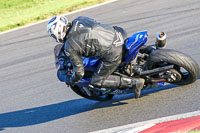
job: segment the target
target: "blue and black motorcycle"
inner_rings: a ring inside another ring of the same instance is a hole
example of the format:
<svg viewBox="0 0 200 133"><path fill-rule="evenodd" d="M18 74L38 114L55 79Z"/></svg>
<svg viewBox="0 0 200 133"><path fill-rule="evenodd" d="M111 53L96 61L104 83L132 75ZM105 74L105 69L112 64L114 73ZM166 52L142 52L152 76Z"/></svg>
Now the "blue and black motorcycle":
<svg viewBox="0 0 200 133"><path fill-rule="evenodd" d="M185 85L190 84L194 82L198 79L200 72L199 67L195 60L188 56L180 52L173 50L169 49L165 49L166 43L166 34L163 32L158 33L156 37L156 43L147 47L145 44L147 41L148 36L147 31L142 31L144 32L139 32L134 34L128 38L124 44L126 51L125 58L124 56L122 63L118 67L112 74L127 77L139 77L145 79L145 84L143 89L147 89L149 88L163 86L165 82L178 85ZM83 62L85 70L85 74L83 78L77 83L73 86L69 86L73 91L79 95L88 99L102 101L109 100L115 95L134 93L134 90L129 88L123 89L116 88L114 89L109 88L103 89L99 89L90 87L90 78L93 73L96 69L99 63L99 59L87 58L83 57ZM66 76L72 73L73 69L73 66L69 59L66 59L64 69L58 69L57 74L59 80L65 83ZM55 47L55 53L56 67L59 63L57 57L62 46L61 43Z"/></svg>

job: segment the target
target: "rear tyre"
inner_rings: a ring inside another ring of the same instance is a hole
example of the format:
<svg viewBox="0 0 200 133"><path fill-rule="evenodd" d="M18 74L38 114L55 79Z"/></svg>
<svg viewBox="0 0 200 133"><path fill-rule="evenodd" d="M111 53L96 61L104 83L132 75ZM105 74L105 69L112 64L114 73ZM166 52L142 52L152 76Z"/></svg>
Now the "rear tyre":
<svg viewBox="0 0 200 133"><path fill-rule="evenodd" d="M176 73L179 77L177 78L182 78L175 82L169 82L171 83L179 85L183 85L190 84L194 82L198 79L200 72L199 66L195 60L194 60L190 57L180 52L173 50L167 49L163 49L161 50L156 50L151 53L148 60L147 61L147 67L149 70L157 67L159 63L160 64L165 64L165 63L170 65L174 65L174 69L180 73L181 75L181 76ZM171 72L175 72L174 70Z"/></svg>

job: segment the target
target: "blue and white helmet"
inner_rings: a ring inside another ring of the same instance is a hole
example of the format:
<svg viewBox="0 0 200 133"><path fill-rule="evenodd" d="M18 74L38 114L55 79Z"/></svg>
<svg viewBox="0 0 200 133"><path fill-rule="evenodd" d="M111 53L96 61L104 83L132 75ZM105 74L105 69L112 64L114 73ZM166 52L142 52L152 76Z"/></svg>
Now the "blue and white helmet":
<svg viewBox="0 0 200 133"><path fill-rule="evenodd" d="M57 41L55 42L62 43L63 43L63 41L66 35L68 29L67 25L68 27L68 23L69 23L67 18L63 16L53 16L55 17L51 18L47 25L47 31L50 37L51 37Z"/></svg>

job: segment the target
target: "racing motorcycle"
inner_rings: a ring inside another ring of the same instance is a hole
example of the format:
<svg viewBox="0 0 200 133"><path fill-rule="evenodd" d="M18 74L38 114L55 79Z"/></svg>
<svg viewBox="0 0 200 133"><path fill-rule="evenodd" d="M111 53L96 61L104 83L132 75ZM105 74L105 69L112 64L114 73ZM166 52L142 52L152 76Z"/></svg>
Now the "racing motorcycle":
<svg viewBox="0 0 200 133"><path fill-rule="evenodd" d="M190 84L194 82L198 79L200 72L199 66L198 66L197 62L187 55L177 51L170 49L165 49L166 43L166 33L162 32L158 33L156 37L156 41L155 44L147 46L145 45L146 41L147 43L148 35L147 31L141 31L143 32L138 32L127 38L123 45L124 45L125 49L125 55L122 62L118 67L112 74L124 77L139 77L145 79L144 89L163 86L166 83L174 84L179 85L185 85ZM123 89L117 88L113 89L109 88L100 89L92 87L90 87L90 78L97 67L100 61L99 59L89 58L82 57L85 71L85 75L79 82L72 86L72 84L70 87L74 92L83 97L92 100L103 101L111 99L115 95L119 95L123 94L134 93L134 90L130 88ZM65 82L66 80L66 76L71 74L73 71L73 66L69 59L65 59L65 63L62 69L59 68L57 72L57 76L60 81ZM54 51L55 55L56 65L58 67L60 63L58 57L59 52L62 46L61 43L55 47Z"/></svg>

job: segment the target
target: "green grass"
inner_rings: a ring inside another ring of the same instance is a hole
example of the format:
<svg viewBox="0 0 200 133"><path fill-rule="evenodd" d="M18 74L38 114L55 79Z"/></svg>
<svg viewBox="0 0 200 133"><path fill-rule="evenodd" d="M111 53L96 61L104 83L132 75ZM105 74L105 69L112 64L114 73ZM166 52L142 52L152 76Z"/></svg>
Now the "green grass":
<svg viewBox="0 0 200 133"><path fill-rule="evenodd" d="M193 130L188 132L186 133L200 133L200 130Z"/></svg>
<svg viewBox="0 0 200 133"><path fill-rule="evenodd" d="M72 11L80 8L99 3L103 2L108 0L0 0L0 32L3 31L27 24L33 22L47 18L48 18L55 15Z"/></svg>

